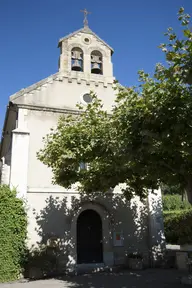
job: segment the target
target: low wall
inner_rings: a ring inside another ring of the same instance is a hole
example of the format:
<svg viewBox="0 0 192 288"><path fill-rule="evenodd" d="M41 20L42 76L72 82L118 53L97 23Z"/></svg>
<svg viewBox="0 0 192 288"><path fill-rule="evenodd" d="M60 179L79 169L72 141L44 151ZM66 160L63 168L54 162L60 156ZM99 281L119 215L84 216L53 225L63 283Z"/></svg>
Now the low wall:
<svg viewBox="0 0 192 288"><path fill-rule="evenodd" d="M169 268L176 268L179 270L191 270L192 268L192 245L175 245L167 244L166 247L166 258L165 256L166 262L166 266Z"/></svg>

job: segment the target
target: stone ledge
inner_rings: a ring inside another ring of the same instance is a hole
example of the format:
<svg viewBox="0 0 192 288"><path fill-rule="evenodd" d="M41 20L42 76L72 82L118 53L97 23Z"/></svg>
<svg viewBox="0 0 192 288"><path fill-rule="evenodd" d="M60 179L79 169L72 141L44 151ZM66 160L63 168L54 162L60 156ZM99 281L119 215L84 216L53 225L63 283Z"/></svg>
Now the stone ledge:
<svg viewBox="0 0 192 288"><path fill-rule="evenodd" d="M21 128L17 128L13 130L12 129L12 133L16 134L20 134L27 135L25 134L29 135L30 133L31 132L27 129L22 128L24 129Z"/></svg>

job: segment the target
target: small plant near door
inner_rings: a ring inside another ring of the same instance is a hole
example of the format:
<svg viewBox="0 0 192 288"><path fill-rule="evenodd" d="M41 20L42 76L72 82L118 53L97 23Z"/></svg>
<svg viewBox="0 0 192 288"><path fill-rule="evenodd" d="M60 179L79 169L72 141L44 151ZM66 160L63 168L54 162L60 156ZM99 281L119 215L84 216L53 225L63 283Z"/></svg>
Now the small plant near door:
<svg viewBox="0 0 192 288"><path fill-rule="evenodd" d="M128 265L130 269L135 270L142 270L143 268L143 258L142 254L137 252L133 252L133 253L128 254Z"/></svg>

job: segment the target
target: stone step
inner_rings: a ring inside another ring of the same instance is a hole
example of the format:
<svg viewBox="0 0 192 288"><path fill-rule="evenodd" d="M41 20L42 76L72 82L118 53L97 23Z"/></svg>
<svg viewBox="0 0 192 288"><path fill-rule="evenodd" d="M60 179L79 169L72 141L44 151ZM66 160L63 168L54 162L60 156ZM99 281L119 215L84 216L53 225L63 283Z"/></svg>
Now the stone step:
<svg viewBox="0 0 192 288"><path fill-rule="evenodd" d="M105 266L104 263L91 263L89 264L79 264L73 269L68 273L66 274L74 275L78 275L94 273L98 273L107 272L111 273L118 272L123 268L119 266Z"/></svg>

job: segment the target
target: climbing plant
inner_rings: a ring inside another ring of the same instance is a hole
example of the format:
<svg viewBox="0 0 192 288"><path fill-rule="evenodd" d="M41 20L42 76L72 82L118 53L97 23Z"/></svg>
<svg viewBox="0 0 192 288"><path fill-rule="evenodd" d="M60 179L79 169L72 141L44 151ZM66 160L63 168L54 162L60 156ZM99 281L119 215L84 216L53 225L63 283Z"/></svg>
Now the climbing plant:
<svg viewBox="0 0 192 288"><path fill-rule="evenodd" d="M11 190L8 186L2 185L0 188L0 282L10 281L18 279L22 272L22 268L24 263L25 253L25 244L27 233L27 216L24 205L23 201L17 197L16 190Z"/></svg>

